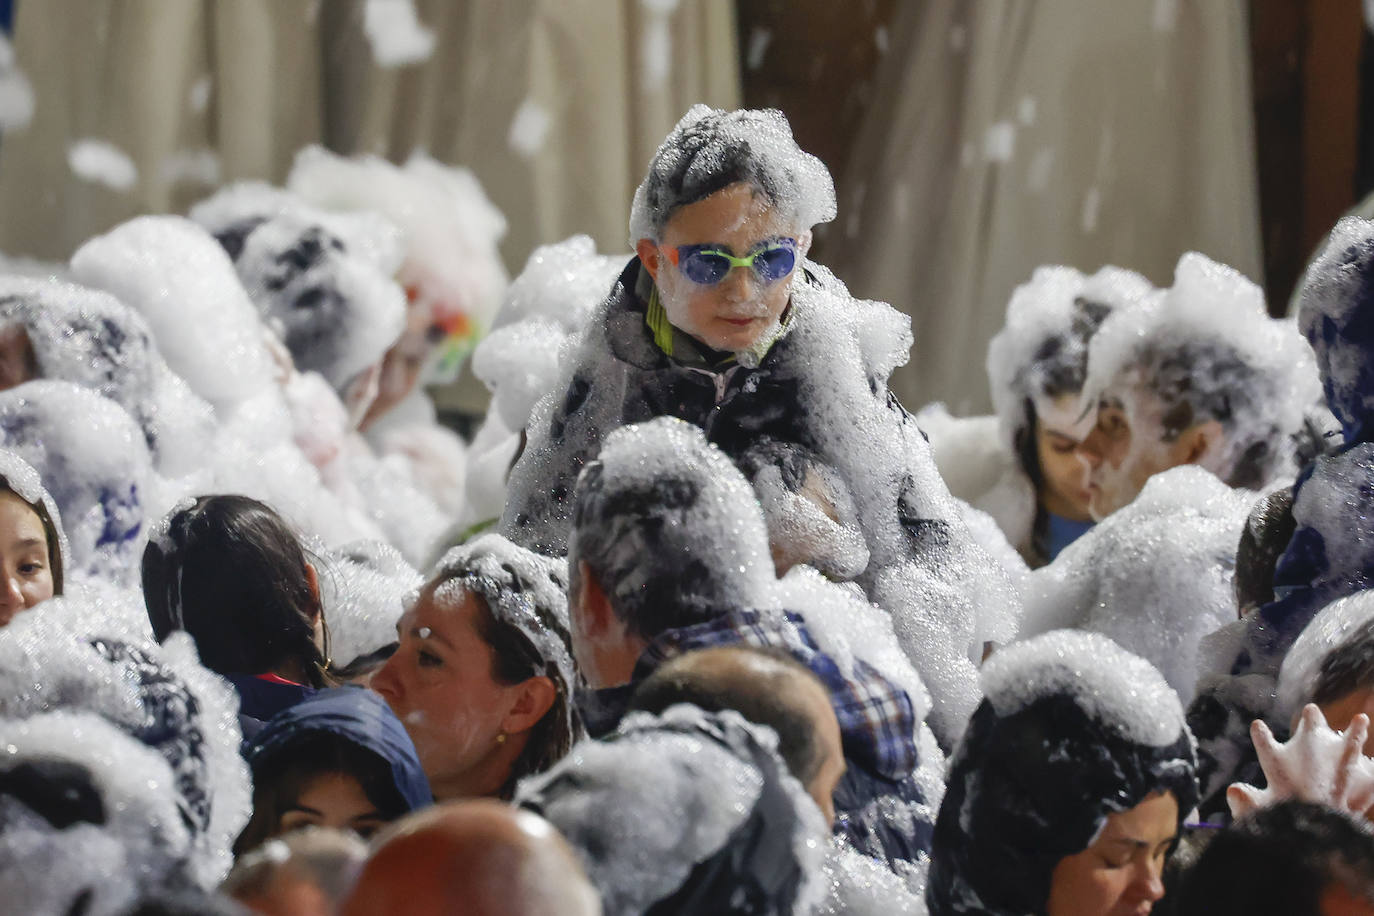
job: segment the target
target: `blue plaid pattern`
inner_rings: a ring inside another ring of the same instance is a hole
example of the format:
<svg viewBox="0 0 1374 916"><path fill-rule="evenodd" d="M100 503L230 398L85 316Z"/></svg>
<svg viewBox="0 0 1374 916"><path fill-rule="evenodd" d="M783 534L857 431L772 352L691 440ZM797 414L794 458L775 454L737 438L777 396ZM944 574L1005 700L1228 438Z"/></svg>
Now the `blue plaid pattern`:
<svg viewBox="0 0 1374 916"><path fill-rule="evenodd" d="M888 779L901 780L909 776L918 764L916 741L917 722L912 702L905 691L862 660L855 659L851 677L846 677L833 659L821 651L800 616L793 613L764 613L751 611L732 611L702 624L666 631L654 639L639 658L632 680L637 684L671 658L694 650L743 644L784 650L810 669L827 688L841 730L846 757Z"/></svg>

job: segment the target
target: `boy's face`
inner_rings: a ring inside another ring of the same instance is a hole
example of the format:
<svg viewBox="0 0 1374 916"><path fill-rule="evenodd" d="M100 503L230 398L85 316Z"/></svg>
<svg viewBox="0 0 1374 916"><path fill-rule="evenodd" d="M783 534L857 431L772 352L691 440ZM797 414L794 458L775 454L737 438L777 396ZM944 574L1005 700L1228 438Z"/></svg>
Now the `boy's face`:
<svg viewBox="0 0 1374 916"><path fill-rule="evenodd" d="M810 232L792 225L747 183L737 183L675 211L666 224L659 244L644 238L637 245L637 252L657 284L662 304L672 324L713 349L736 352L750 348L776 325L789 300L790 282L796 269L774 282L764 283L753 269L735 266L718 284L704 285L690 280L670 259L670 253L681 246L708 246L744 258L769 242L784 238L796 240L797 264L803 259L810 242Z"/></svg>
<svg viewBox="0 0 1374 916"><path fill-rule="evenodd" d="M1182 453L1187 441L1181 436L1170 442L1163 419L1164 405L1158 397L1139 384L1119 384L1103 394L1098 406L1096 423L1092 430L1078 446L1078 454L1088 465L1089 512L1094 519L1099 521L1133 501L1153 475L1188 462L1188 456Z"/></svg>

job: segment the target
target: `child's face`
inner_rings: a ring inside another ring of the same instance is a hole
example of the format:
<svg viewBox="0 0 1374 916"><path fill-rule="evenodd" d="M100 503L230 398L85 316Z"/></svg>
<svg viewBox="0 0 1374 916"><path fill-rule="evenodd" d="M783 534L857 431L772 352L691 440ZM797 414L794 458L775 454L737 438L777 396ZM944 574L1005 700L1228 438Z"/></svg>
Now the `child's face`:
<svg viewBox="0 0 1374 916"><path fill-rule="evenodd" d="M667 222L660 243L641 239L636 250L657 283L662 304L672 324L713 349L738 352L750 348L775 326L788 302L793 272L772 283L763 283L753 269L735 266L717 285L702 285L687 278L670 260L670 252L681 246L707 245L743 258L770 241L785 238L796 239L798 264L809 246L810 233L791 224L747 183L737 183L676 211Z"/></svg>

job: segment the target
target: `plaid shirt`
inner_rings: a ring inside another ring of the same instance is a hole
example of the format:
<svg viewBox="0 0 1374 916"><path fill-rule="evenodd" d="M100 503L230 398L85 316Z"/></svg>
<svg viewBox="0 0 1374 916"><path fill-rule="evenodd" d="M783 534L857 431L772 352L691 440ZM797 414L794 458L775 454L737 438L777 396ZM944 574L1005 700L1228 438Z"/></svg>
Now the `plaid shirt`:
<svg viewBox="0 0 1374 916"><path fill-rule="evenodd" d="M663 632L651 642L639 658L632 679L637 684L669 659L693 650L741 644L784 649L814 673L827 689L841 730L845 757L886 778L900 781L911 775L918 763L916 736L918 727L912 702L905 691L862 660L854 659L852 672L847 678L833 659L820 650L800 616L793 613L771 614L749 611L731 611L708 622Z"/></svg>

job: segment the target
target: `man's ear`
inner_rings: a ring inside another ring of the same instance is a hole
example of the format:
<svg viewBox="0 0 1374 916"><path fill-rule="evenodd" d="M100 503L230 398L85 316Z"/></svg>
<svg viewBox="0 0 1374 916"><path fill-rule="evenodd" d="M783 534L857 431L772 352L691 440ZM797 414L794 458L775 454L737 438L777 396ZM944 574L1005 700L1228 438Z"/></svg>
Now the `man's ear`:
<svg viewBox="0 0 1374 916"><path fill-rule="evenodd" d="M638 240L635 247L636 252L641 262L648 271L656 283L660 265L660 250L657 244L648 238Z"/></svg>
<svg viewBox="0 0 1374 916"><path fill-rule="evenodd" d="M584 561L579 561L579 572L580 592L578 596L579 620L580 628L588 638L602 637L610 631L614 616L614 611L598 579Z"/></svg>
<svg viewBox="0 0 1374 916"><path fill-rule="evenodd" d="M557 689L552 679L546 676L535 676L525 680L514 688L515 694L513 702L502 720L501 730L508 734L520 734L533 728L549 711L557 698Z"/></svg>
<svg viewBox="0 0 1374 916"><path fill-rule="evenodd" d="M1180 439L1175 445L1175 454L1181 464L1197 464L1212 470L1212 460L1220 454L1225 435L1221 424L1215 420L1209 420L1194 425L1180 435Z"/></svg>

